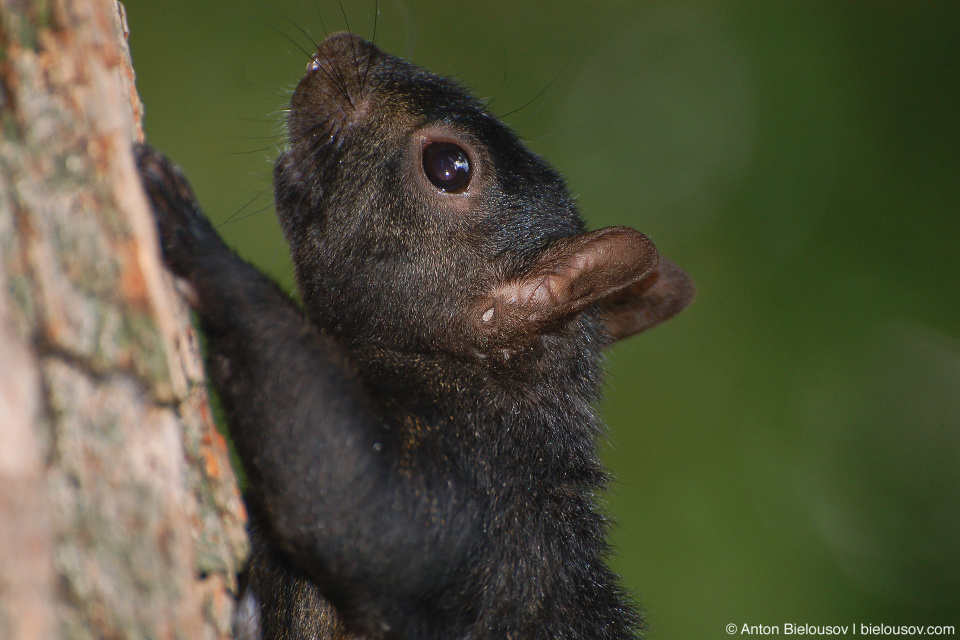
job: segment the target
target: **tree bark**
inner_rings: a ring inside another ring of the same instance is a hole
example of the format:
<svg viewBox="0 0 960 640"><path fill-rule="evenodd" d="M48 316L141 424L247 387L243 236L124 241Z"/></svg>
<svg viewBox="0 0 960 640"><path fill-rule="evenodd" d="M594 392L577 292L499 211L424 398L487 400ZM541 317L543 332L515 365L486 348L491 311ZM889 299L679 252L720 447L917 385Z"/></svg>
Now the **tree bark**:
<svg viewBox="0 0 960 640"><path fill-rule="evenodd" d="M215 430L207 400L196 334L161 262L152 219L132 158L131 144L142 137L140 103L133 84L122 6L112 0L0 0L0 638L45 640L53 638L228 638L237 571L246 551L245 516L224 441Z"/></svg>

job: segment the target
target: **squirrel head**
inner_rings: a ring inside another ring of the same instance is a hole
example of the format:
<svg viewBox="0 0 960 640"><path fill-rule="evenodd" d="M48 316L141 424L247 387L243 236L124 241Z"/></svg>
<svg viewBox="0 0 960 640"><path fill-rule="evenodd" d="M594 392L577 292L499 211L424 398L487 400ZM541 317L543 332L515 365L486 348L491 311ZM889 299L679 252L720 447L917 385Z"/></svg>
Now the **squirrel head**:
<svg viewBox="0 0 960 640"><path fill-rule="evenodd" d="M593 307L609 339L618 341L673 316L693 298L692 280L677 266L661 257L651 241L640 232L621 226L588 232L560 175L459 85L386 53L355 35L343 33L330 36L318 48L293 96L287 122L289 144L275 168L275 194L279 219L291 248L301 297L308 312L349 343L423 352L444 351L467 357L504 358L531 345L541 336L562 330Z"/></svg>

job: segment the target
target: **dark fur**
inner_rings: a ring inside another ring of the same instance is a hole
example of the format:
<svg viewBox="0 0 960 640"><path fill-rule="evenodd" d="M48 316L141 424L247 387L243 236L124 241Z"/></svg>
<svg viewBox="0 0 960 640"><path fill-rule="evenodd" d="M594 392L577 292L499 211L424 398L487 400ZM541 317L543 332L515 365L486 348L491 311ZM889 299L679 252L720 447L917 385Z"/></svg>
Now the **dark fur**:
<svg viewBox="0 0 960 640"><path fill-rule="evenodd" d="M289 147L277 162L275 181L278 215L291 247L303 311L222 243L202 214L178 171L148 147L138 148L139 165L155 208L167 265L186 282L209 342L209 375L225 406L230 430L249 476L255 552L248 576L247 626L265 638L632 638L641 626L638 614L606 562L606 522L595 501L606 480L597 456L600 352L610 341L645 329L677 312L692 296L690 281L676 265L660 259L646 237L619 227L588 234L559 175L454 83L401 61L352 36L337 35L327 39L293 97L288 123ZM474 170L470 187L462 194L442 193L423 180L419 141L452 141L468 150Z"/></svg>

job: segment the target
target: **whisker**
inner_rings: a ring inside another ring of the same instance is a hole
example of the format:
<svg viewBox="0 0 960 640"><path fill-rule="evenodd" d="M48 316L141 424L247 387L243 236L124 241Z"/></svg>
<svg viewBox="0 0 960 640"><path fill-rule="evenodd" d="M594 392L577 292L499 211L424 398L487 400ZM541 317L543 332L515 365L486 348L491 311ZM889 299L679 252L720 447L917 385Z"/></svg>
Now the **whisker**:
<svg viewBox="0 0 960 640"><path fill-rule="evenodd" d="M262 213L270 209L275 203L271 202L265 206L261 208L248 213L240 217L232 221L238 223L249 218ZM234 215L230 217L233 219Z"/></svg>
<svg viewBox="0 0 960 640"><path fill-rule="evenodd" d="M249 136L227 135L223 135L222 137L227 139L242 140L260 140L277 139L281 136L278 134L270 134L272 135L256 136Z"/></svg>
<svg viewBox="0 0 960 640"><path fill-rule="evenodd" d="M574 58L578 56L583 51L585 44L579 47L567 60L555 76L549 81L545 87L529 100L519 107L511 111L496 116L497 118L502 119L519 111L525 108L534 102L544 94L564 72Z"/></svg>
<svg viewBox="0 0 960 640"><path fill-rule="evenodd" d="M336 75L337 79L335 80L331 73L326 71L322 65L320 67L345 99L346 99L352 108L356 108L350 95L345 77L337 59L331 58L329 53L324 53L324 58L330 67L332 72Z"/></svg>
<svg viewBox="0 0 960 640"><path fill-rule="evenodd" d="M276 149L274 145L270 145L262 148L240 151L233 152L229 151L222 151L220 155L247 155Z"/></svg>
<svg viewBox="0 0 960 640"><path fill-rule="evenodd" d="M315 0L315 8L319 19L321 24L321 28L323 29L325 38L329 36L329 33L326 27L319 4L319 0Z"/></svg>
<svg viewBox="0 0 960 640"><path fill-rule="evenodd" d="M304 35L314 46L316 48L317 44L311 34L300 26L299 24L287 15L275 7L261 0L255 0L259 5L271 11L276 15L282 18L289 23ZM289 38L285 33L284 36ZM307 53L308 57L311 55Z"/></svg>
<svg viewBox="0 0 960 640"><path fill-rule="evenodd" d="M357 56L356 44L355 40L351 39L351 47L354 64L354 70L358 78L362 80L362 76L360 74L360 69L359 60ZM348 32L353 33L351 28L343 5L342 0L338 0L342 15L346 24ZM363 90L363 83L361 80L360 87L361 94Z"/></svg>
<svg viewBox="0 0 960 640"><path fill-rule="evenodd" d="M508 69L507 64L506 54L506 50L504 47L503 52L503 59L504 67L503 74L500 85L497 91L493 97L482 107L486 111L492 103L500 96L505 84Z"/></svg>
<svg viewBox="0 0 960 640"><path fill-rule="evenodd" d="M223 226L229 223L246 208L260 197L273 187L268 187L258 192L248 201L230 216L215 227L215 228L219 229ZM240 220L244 219L246 216L244 218L240 218Z"/></svg>
<svg viewBox="0 0 960 640"><path fill-rule="evenodd" d="M367 55L366 64L361 78L360 87L360 94L363 94L370 69L372 64L373 56L373 52L371 49ZM373 35L372 41L375 46L376 42L379 12L379 0L375 0L375 9Z"/></svg>
<svg viewBox="0 0 960 640"><path fill-rule="evenodd" d="M346 15L342 1L343 0L338 0L339 5L346 25L347 31L352 33L349 23L349 21Z"/></svg>
<svg viewBox="0 0 960 640"><path fill-rule="evenodd" d="M290 36L278 28L271 24L267 23L266 26L271 29L294 45L303 52L308 59L312 59L314 56L305 49L295 40Z"/></svg>

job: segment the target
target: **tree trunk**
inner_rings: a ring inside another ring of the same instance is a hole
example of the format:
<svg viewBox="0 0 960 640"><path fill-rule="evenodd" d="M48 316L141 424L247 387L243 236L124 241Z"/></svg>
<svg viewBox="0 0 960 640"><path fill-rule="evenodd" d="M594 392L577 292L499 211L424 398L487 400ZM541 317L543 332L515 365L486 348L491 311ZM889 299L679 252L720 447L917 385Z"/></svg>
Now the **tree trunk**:
<svg viewBox="0 0 960 640"><path fill-rule="evenodd" d="M139 101L133 83L122 7L113 0L0 0L0 638L24 640L59 638L228 638L237 570L246 551L244 512L223 439L216 432L208 405L194 329L160 262L153 223L134 165L130 144L141 137Z"/></svg>

